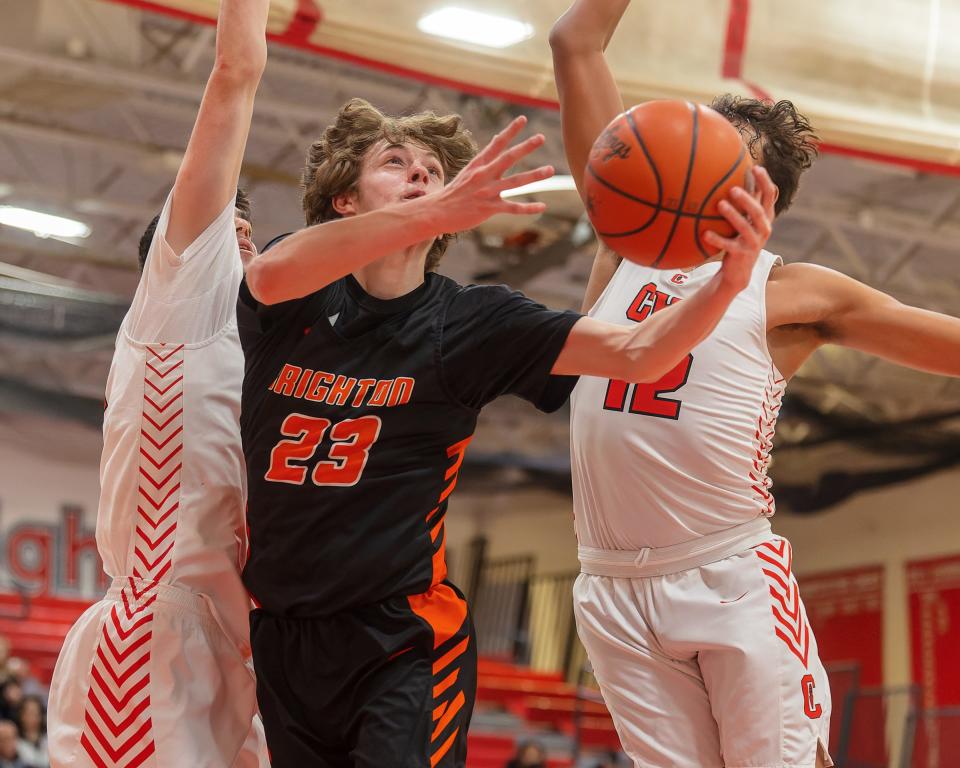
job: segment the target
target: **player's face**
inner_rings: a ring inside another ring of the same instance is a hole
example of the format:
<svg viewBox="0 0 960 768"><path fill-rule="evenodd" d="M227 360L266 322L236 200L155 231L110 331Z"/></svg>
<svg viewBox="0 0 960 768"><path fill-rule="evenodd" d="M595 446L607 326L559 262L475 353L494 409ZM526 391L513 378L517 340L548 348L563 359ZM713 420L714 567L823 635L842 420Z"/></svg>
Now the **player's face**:
<svg viewBox="0 0 960 768"><path fill-rule="evenodd" d="M364 158L354 203L357 214L367 212L441 191L445 182L443 168L439 159L428 147L412 142L397 144L382 139L370 149Z"/></svg>
<svg viewBox="0 0 960 768"><path fill-rule="evenodd" d="M257 255L257 250L252 241L252 227L249 221L248 221L241 216L239 211L235 211L235 224L236 234L242 262L245 268Z"/></svg>

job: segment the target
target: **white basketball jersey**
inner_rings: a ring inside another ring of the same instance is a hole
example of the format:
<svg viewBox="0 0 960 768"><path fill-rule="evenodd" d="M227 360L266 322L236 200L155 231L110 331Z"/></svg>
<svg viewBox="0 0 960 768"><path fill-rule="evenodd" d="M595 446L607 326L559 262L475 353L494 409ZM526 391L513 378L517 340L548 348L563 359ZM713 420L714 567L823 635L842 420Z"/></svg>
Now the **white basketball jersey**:
<svg viewBox="0 0 960 768"><path fill-rule="evenodd" d="M235 307L243 270L235 233L233 201L179 257L164 240L171 204L167 199L134 300L119 332L107 385L97 542L107 572L111 577L174 585L210 597L230 634L240 643L247 637L248 598L238 575L246 554L244 510L246 483L238 420L243 369Z"/></svg>
<svg viewBox="0 0 960 768"><path fill-rule="evenodd" d="M640 385L583 376L572 394L571 438L572 472L576 528L580 545L611 550L630 550L674 545L775 513L767 471L778 412L786 383L773 364L767 347L765 297L768 274L780 258L764 251L758 259L749 286L736 297L718 327L676 368L656 383ZM693 295L720 270L719 262L705 265L688 273L650 269L624 260L589 315L621 326L643 321L653 312Z"/></svg>

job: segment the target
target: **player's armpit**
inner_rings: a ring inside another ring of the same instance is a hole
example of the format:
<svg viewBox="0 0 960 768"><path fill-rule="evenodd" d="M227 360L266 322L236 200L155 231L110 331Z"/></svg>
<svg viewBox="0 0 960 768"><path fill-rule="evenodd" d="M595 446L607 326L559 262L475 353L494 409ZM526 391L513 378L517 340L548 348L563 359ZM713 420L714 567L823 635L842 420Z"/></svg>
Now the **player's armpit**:
<svg viewBox="0 0 960 768"><path fill-rule="evenodd" d="M774 270L767 291L768 330L789 325L807 325L815 328L822 343L835 343L875 355L907 367L945 375L960 376L960 319L904 304L892 297L836 271L810 264L793 264Z"/></svg>

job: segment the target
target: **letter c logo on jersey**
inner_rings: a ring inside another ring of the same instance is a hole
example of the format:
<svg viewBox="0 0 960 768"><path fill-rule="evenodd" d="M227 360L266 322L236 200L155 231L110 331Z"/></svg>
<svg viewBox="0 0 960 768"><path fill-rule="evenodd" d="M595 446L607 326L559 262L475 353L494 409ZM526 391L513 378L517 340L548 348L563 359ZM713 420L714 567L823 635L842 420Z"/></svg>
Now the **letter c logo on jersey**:
<svg viewBox="0 0 960 768"><path fill-rule="evenodd" d="M801 683L802 692L804 703L804 711L807 717L811 719L817 719L821 717L822 713L822 706L814 701L815 681L813 675L807 674L802 678Z"/></svg>
<svg viewBox="0 0 960 768"><path fill-rule="evenodd" d="M689 275L682 273L677 273L671 278L671 282L678 285L681 285L685 283L689 277Z"/></svg>

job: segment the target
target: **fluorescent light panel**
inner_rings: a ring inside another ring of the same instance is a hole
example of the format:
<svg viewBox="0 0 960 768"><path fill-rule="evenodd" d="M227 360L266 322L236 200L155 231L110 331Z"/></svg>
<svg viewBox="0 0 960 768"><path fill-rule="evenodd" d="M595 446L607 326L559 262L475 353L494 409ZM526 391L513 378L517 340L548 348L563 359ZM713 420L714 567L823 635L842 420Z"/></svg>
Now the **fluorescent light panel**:
<svg viewBox="0 0 960 768"><path fill-rule="evenodd" d="M14 206L0 205L0 224L33 232L37 237L86 238L92 233L90 227L79 221Z"/></svg>
<svg viewBox="0 0 960 768"><path fill-rule="evenodd" d="M455 7L446 7L422 17L416 26L424 33L493 48L505 48L532 37L535 31L532 25L513 19Z"/></svg>
<svg viewBox="0 0 960 768"><path fill-rule="evenodd" d="M550 178L538 181L516 188L505 191L501 193L501 197L506 198L534 194L542 192L571 191L576 189L573 177L569 175L557 175Z"/></svg>

